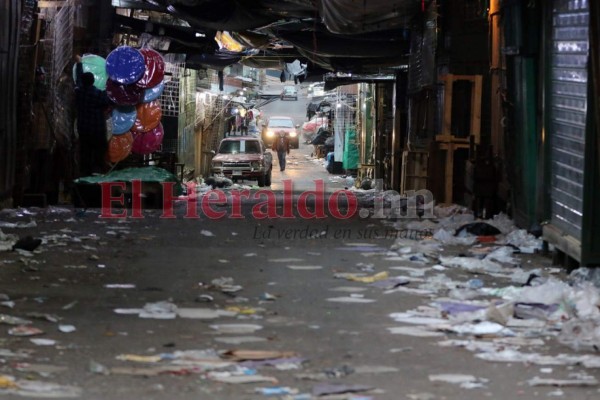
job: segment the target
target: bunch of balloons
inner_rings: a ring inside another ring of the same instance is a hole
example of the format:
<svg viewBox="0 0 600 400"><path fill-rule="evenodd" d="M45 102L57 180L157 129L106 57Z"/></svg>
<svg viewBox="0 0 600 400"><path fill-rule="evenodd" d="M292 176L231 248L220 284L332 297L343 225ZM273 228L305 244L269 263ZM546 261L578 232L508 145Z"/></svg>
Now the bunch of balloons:
<svg viewBox="0 0 600 400"><path fill-rule="evenodd" d="M105 60L101 57L96 55L86 55L82 56L83 71L93 73L95 77L95 86L101 90L106 90L107 96L115 105L111 113L112 133L109 143L107 156L110 162L114 163L125 159L130 153L143 154L149 154L159 149L162 143L164 132L161 122L162 113L160 103L158 99L164 90L164 78L165 64L161 55L154 50L146 48L138 50L128 46L120 46L111 52Z"/></svg>

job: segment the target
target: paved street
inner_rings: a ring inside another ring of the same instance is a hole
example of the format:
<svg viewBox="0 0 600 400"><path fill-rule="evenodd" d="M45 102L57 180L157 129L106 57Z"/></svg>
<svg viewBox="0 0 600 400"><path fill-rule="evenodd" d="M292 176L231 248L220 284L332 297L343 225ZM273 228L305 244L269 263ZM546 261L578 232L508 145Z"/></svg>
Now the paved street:
<svg viewBox="0 0 600 400"><path fill-rule="evenodd" d="M570 399L593 399L600 395L595 387L533 387L527 382L537 377L573 380L573 373L599 378L598 369L588 369L574 362L569 365L514 362L492 362L476 359L471 351L447 344L450 338L495 346L492 354L511 348L509 338L499 333L457 334L449 328L394 335L394 328L404 330L419 322L398 323L389 314L417 310L431 314L430 301L447 297L459 302L467 300L447 290L458 282L466 288L474 277L489 289L511 285L510 275L478 273L459 268L433 267L438 256L421 263L421 258L405 258L406 250L391 250L398 225L373 218L325 219L274 219L256 220L252 211L257 200L243 200L241 219L184 218L186 203L176 205L176 219L160 219L160 210L144 210L144 219L102 219L98 210L81 211L62 207L45 210L8 210L0 213L4 233L43 238L43 243L32 253L0 252L0 278L5 301L2 313L33 322L24 326L41 330L32 337L7 334L13 326L5 325L0 334L0 376L12 376L22 386L30 383L34 391L14 390L22 396L97 399L266 399L266 395L254 391L275 387L275 393L299 393L285 398L386 399L528 399L560 396ZM537 324L514 328L523 344L514 348L526 353L558 354L574 353L544 332L540 340L534 334ZM293 152L288 175L298 180L300 187L306 187L312 178L331 179L309 156L307 146ZM540 267L543 276L565 277L548 268L550 260L536 255L522 255L519 262L526 271ZM447 246L439 256L465 254L467 246ZM395 277L380 288L368 283L385 277ZM213 211L230 210L227 204L211 204ZM13 381L0 381L0 389L9 391ZM272 188L277 192L282 184L276 179ZM40 381L62 386L40 386Z"/></svg>

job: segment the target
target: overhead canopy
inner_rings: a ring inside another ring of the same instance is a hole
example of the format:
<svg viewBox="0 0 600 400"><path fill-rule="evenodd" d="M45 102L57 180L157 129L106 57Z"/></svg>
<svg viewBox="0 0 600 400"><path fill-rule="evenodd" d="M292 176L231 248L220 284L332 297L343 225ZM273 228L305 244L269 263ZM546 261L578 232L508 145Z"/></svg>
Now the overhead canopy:
<svg viewBox="0 0 600 400"><path fill-rule="evenodd" d="M262 68L285 68L286 63L299 62L306 65L305 78L314 73L311 69L360 73L380 73L385 69L405 64L408 53L411 26L415 20L421 17L430 0L253 0L112 0L113 6L162 12L171 18L185 21L187 26L176 26L153 22L150 27L146 21L135 22L135 18L119 17L117 21L120 29L128 29L168 37L174 41L172 48L188 54L188 62L195 66L222 69L228 62L241 62L246 65ZM234 52L220 53L215 37L217 31L222 48L225 39L227 50L245 49L236 56Z"/></svg>

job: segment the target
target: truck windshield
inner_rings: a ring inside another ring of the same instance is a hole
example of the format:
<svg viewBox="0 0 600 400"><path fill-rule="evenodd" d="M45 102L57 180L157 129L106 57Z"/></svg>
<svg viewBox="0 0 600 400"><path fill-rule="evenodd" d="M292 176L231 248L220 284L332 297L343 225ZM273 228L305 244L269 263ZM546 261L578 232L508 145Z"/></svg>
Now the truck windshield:
<svg viewBox="0 0 600 400"><path fill-rule="evenodd" d="M260 145L258 141L254 140L242 140L238 141L225 141L221 143L218 153L221 154L236 154L240 153L245 154L260 154Z"/></svg>

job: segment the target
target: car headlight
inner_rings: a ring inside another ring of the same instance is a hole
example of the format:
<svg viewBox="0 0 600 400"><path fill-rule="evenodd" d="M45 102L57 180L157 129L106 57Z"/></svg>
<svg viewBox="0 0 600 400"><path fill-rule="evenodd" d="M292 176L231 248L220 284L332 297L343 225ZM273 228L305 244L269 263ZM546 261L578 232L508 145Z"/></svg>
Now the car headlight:
<svg viewBox="0 0 600 400"><path fill-rule="evenodd" d="M272 137L274 136L274 132L271 130L267 130L266 135L268 137Z"/></svg>
<svg viewBox="0 0 600 400"><path fill-rule="evenodd" d="M256 169L261 167L261 163L258 161L254 161L252 162L251 163L251 167Z"/></svg>
<svg viewBox="0 0 600 400"><path fill-rule="evenodd" d="M215 168L221 168L222 166L222 162L218 161L214 161L213 163L212 161L212 167Z"/></svg>
<svg viewBox="0 0 600 400"><path fill-rule="evenodd" d="M297 132L295 131L291 131L290 133L290 137L295 137L297 136Z"/></svg>

